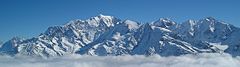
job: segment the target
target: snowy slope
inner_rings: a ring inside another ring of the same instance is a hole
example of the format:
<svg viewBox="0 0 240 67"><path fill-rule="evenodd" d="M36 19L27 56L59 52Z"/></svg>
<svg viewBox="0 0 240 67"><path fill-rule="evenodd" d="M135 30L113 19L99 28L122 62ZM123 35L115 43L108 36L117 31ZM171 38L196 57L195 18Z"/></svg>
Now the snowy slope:
<svg viewBox="0 0 240 67"><path fill-rule="evenodd" d="M234 26L215 19L211 17L206 18L198 20L189 20L185 22L181 23L177 23L166 18L161 18L158 20L151 23L147 23L141 24L138 22L130 20L121 20L112 16L98 15L99 16L92 17L86 20L73 20L66 24L61 26L54 26L50 27L43 33L36 37L29 39L22 39L16 37L3 44L3 45L0 49L0 54L4 54L13 56L18 55L37 56L44 57L61 56L69 54L77 54L99 56L106 56L111 55L115 56L120 55L149 55L158 54L162 56L176 56L186 54L209 53L222 53L224 52L229 53L234 56L240 56L240 29Z"/></svg>

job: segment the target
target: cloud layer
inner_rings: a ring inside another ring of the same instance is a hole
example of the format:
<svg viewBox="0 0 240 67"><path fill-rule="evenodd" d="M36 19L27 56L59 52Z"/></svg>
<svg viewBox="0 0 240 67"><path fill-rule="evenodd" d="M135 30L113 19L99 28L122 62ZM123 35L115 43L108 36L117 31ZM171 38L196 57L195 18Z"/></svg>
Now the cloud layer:
<svg viewBox="0 0 240 67"><path fill-rule="evenodd" d="M45 59L36 58L22 57L15 57L1 56L0 59L0 66L3 67L160 67L158 66L165 67L236 67L240 66L240 61L239 57L236 57L234 58L227 54L208 54L204 53L206 54L192 55L174 56L167 57L163 57L156 55L147 57L138 55L134 56L104 56L100 57L96 56L86 56L74 55L61 57Z"/></svg>

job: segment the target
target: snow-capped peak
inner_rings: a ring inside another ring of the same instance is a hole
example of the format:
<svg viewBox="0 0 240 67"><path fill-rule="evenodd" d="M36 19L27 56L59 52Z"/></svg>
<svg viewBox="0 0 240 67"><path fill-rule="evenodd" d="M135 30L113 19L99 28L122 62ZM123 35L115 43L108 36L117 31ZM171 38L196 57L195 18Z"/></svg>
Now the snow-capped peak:
<svg viewBox="0 0 240 67"><path fill-rule="evenodd" d="M217 21L216 20L216 19L212 17L206 17L204 20L211 22Z"/></svg>
<svg viewBox="0 0 240 67"><path fill-rule="evenodd" d="M160 26L158 27L168 28L176 24L176 23L167 18L160 18L160 19L152 23L154 26Z"/></svg>
<svg viewBox="0 0 240 67"><path fill-rule="evenodd" d="M98 17L103 18L113 18L113 16L106 15L100 14L99 13Z"/></svg>
<svg viewBox="0 0 240 67"><path fill-rule="evenodd" d="M140 24L134 21L128 20L122 21L114 17L100 14L101 15L96 16L86 20L75 20L71 21L65 25L61 26L53 26L48 28L46 32L42 34L35 38L23 40L24 39L14 38L3 44L3 45L0 49L0 54L19 55L38 56L45 57L58 56L62 56L68 54L81 54L102 56L113 55L137 55L135 54L146 55L158 54L160 55L167 56L189 54L203 53L218 52L218 48L225 52L229 53L233 55L240 55L240 49L239 45L240 35L240 29L229 24L223 23L211 17L206 18L198 21L196 20L190 20L180 24L174 22L167 18L162 18L150 24L146 23ZM225 45L229 46L223 49L220 49L224 47L214 47L215 46L220 46ZM218 44L212 44L210 43L220 43Z"/></svg>
<svg viewBox="0 0 240 67"><path fill-rule="evenodd" d="M139 28L139 24L137 22L130 20L124 20L126 21L122 21L128 26L128 29L133 30L134 29L138 29Z"/></svg>
<svg viewBox="0 0 240 67"><path fill-rule="evenodd" d="M116 24L119 20L120 22L120 20L112 16L109 16L100 14L100 15L93 17L85 21L89 23L88 24L96 26L105 26L110 27L115 25L113 24Z"/></svg>

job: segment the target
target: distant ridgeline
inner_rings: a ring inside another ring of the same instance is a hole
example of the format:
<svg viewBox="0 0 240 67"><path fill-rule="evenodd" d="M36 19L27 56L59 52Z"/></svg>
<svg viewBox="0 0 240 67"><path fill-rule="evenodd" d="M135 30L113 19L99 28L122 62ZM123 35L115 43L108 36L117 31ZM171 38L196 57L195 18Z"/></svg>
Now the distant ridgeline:
<svg viewBox="0 0 240 67"><path fill-rule="evenodd" d="M36 37L29 39L22 39L16 37L4 43L0 49L1 55L9 55L13 56L20 55L29 56L46 57L61 56L71 54L76 54L96 56L102 56L133 55L150 55L157 54L163 56L177 56L185 54L210 53L228 53L234 56L240 56L240 29L230 24L228 24L210 17L198 20L189 20L185 22L181 23L176 23L166 18L161 18L151 23L140 23L135 21L127 20L121 20L115 17L111 16L99 15L100 16L92 17L86 20L73 20L66 24L61 26L54 26L50 27L43 33Z"/></svg>

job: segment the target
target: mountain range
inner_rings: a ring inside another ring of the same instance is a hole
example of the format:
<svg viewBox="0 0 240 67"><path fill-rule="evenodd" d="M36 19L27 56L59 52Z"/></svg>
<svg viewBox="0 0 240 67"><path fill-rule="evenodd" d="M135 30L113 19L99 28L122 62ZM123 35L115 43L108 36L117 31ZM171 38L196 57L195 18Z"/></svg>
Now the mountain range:
<svg viewBox="0 0 240 67"><path fill-rule="evenodd" d="M49 27L46 31L42 33L38 36L28 39L18 38L20 37L15 37L8 41L3 44L0 49L0 55L7 55L14 56L21 55L28 56L45 57L62 56L71 54L75 54L97 56L108 56L131 55L145 55L147 56L157 54L163 56L177 56L187 54L210 53L228 53L234 56L240 56L240 28L234 26L218 20L212 17L208 17L198 20L188 20L181 23L177 23L167 18L161 18L153 22L147 23L141 23L136 21L128 20L122 20L118 18L111 16L104 15L100 14L100 15L84 20L73 20L63 25Z"/></svg>

